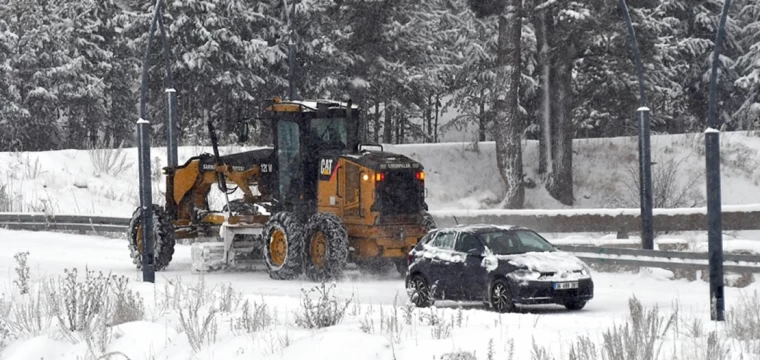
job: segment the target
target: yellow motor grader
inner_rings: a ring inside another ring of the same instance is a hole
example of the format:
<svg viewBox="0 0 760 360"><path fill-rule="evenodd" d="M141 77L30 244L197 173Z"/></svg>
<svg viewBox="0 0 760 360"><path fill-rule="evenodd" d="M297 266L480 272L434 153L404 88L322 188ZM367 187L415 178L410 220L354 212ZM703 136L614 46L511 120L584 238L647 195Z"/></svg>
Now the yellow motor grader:
<svg viewBox="0 0 760 360"><path fill-rule="evenodd" d="M266 106L265 118L273 132L274 147L220 156L213 126L208 124L214 152L193 157L181 166L163 168L167 186L165 208L153 206L155 269L160 271L169 265L174 251L175 239L197 239L211 237L214 241L195 241L191 250L194 271L203 271L247 267L252 263L263 261L270 276L275 279L291 279L304 274L316 281L340 278L350 261L361 269L375 271L394 263L401 274L406 272L407 252L436 224L427 212L424 167L406 156L385 152L381 145L359 144L357 116L361 110L354 104L328 100L302 101L281 101L276 99ZM133 215L129 230L129 246L134 263L140 268L142 247L140 207ZM243 192L243 199L229 200L222 210L210 211L208 198L212 186L217 186L226 196L232 193L228 187L235 186Z"/></svg>

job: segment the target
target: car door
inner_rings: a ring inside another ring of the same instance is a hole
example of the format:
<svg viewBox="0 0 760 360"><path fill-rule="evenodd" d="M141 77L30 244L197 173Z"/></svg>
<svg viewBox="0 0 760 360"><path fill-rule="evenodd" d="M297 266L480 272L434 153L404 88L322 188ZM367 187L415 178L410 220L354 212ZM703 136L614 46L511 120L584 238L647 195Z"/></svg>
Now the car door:
<svg viewBox="0 0 760 360"><path fill-rule="evenodd" d="M467 232L461 232L455 245L455 251L463 257L465 260L458 264L456 270L459 277L460 295L463 299L470 300L482 300L488 283L488 272L486 268L482 266L483 256L485 248L480 239L474 234Z"/></svg>
<svg viewBox="0 0 760 360"><path fill-rule="evenodd" d="M451 272L452 257L454 250L454 245L456 237L456 232L452 231L443 231L438 233L436 237L430 245L426 252L426 256L430 258L430 269L431 276L430 280L431 286L435 285L436 289L436 297L448 299L454 296L459 291L456 287L457 280L455 274Z"/></svg>

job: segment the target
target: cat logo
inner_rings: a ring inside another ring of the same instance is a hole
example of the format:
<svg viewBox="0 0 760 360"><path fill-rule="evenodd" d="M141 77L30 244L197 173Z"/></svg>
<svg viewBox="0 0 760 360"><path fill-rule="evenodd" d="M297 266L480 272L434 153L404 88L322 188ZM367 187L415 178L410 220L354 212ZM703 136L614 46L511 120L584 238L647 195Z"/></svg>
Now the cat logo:
<svg viewBox="0 0 760 360"><path fill-rule="evenodd" d="M334 159L323 159L321 160L320 169L320 174L323 175L327 176L331 175L333 163Z"/></svg>

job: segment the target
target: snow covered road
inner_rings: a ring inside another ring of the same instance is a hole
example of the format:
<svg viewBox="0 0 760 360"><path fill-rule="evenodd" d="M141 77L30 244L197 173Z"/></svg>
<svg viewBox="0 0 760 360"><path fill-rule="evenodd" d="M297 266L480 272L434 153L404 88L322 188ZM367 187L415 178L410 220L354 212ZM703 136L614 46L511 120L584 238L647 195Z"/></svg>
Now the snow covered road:
<svg viewBox="0 0 760 360"><path fill-rule="evenodd" d="M207 359L249 358L253 352L266 359L300 359L307 349L318 347L321 355L309 358L354 359L429 359L454 350L475 351L478 359L486 359L487 342L493 338L496 354L508 353L507 342L511 339L515 344L515 359L530 358L533 341L558 355L566 353L570 344L578 335L587 335L600 342L601 334L615 324L621 324L627 316L629 299L635 295L645 307L658 306L664 316L676 309L689 320L697 319L713 329L709 319L708 284L702 281L670 280L665 270L651 269L637 273L594 273L595 297L582 312L570 312L559 306L524 307L519 313L500 315L487 311L479 304L464 304L464 310L458 310L460 304L442 303L438 306L443 318L455 322L454 318L464 314L464 324L453 328L447 339L438 339L427 329L405 328L406 333L395 341L381 331L362 331L367 316L379 317L372 327L381 329L382 316L388 316L394 302L403 307L407 299L402 278L395 273L383 279L367 277L354 278L337 283L339 297L354 297L363 308L362 315L348 316L342 324L327 330L307 331L291 326L290 340L277 351L263 352L252 342L241 341L241 336L228 333L221 324L219 340L193 356L183 335L175 332L177 326L144 324L144 328L154 327L166 333L157 335L161 340L140 338L133 322L120 327L120 339L111 345L121 349L125 337L134 337L133 342L123 346L139 358L147 358L148 352L136 352L135 346L150 346L155 359L175 359L196 357ZM190 246L177 245L173 262L166 271L157 274L156 287L139 283L142 274L135 269L129 257L125 240L101 237L41 232L0 230L0 293L12 292L16 266L13 255L28 250L32 279L63 275L63 269L77 267L81 273L84 268L128 276L149 304L153 302L153 292L161 289L168 280L179 278L186 284L196 283L201 276L190 272ZM297 309L302 289L308 289L316 285L308 280L274 281L262 272L206 273L205 282L210 286L228 283L251 300L272 302L283 313L291 314ZM746 296L759 288L756 283L744 289L726 288L726 310L739 303L741 296ZM46 353L48 358L73 359L84 350L57 342L61 354ZM0 359L23 359L30 355L11 345ZM346 347L336 353L335 346L366 341L367 347ZM416 313L421 316L430 310L423 310ZM28 341L42 341L38 337Z"/></svg>

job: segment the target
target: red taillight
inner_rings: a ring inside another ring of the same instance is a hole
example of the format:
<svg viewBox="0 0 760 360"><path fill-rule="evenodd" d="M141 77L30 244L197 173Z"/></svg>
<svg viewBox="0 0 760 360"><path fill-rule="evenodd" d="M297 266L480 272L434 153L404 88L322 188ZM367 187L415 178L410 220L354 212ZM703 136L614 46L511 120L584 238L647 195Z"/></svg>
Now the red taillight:
<svg viewBox="0 0 760 360"><path fill-rule="evenodd" d="M410 251L410 253L408 253L407 261L408 265L411 265L413 260L413 256Z"/></svg>
<svg viewBox="0 0 760 360"><path fill-rule="evenodd" d="M376 182L380 182L384 180L385 178L385 173L383 173L379 172L375 174L375 180Z"/></svg>
<svg viewBox="0 0 760 360"><path fill-rule="evenodd" d="M416 179L422 181L426 180L425 179L425 175L424 171L418 171L416 174Z"/></svg>

